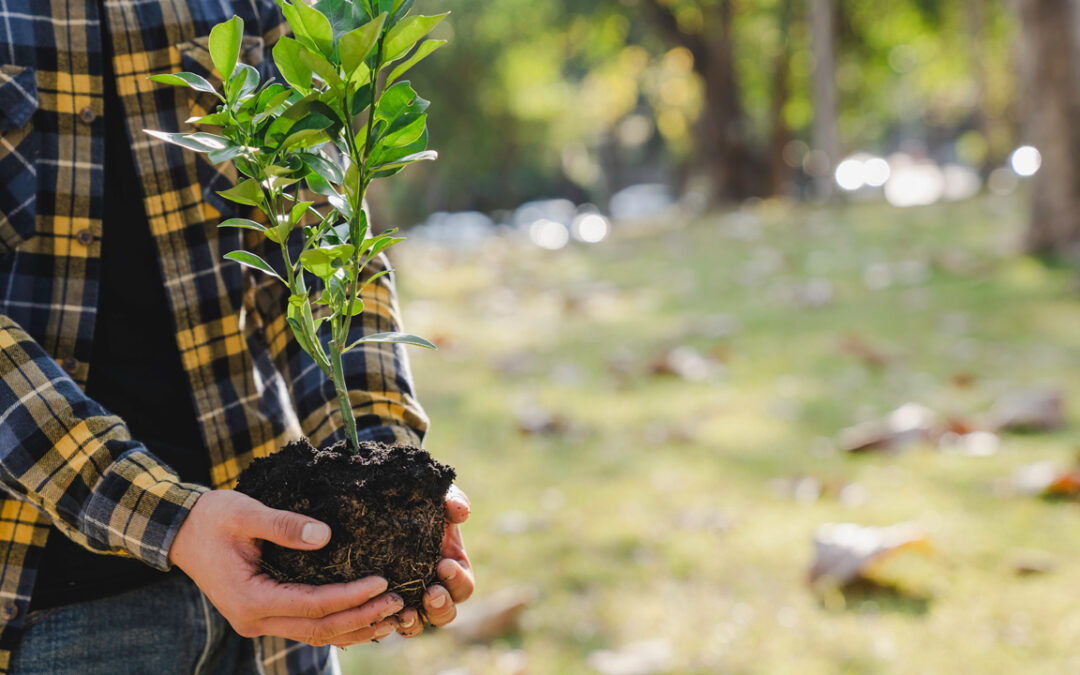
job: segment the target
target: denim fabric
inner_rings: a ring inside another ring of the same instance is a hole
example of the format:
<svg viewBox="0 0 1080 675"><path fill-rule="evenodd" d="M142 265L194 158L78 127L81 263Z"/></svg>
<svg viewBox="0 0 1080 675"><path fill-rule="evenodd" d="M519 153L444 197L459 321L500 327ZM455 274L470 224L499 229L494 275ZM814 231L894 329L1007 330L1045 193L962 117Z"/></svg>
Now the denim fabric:
<svg viewBox="0 0 1080 675"><path fill-rule="evenodd" d="M13 656L12 671L17 674L50 675L70 674L87 675L217 675L234 674L253 675L260 672L256 665L253 641L239 636L190 579L178 574L156 583L112 597L33 612L27 618L23 636ZM340 674L336 656L332 655L323 675Z"/></svg>

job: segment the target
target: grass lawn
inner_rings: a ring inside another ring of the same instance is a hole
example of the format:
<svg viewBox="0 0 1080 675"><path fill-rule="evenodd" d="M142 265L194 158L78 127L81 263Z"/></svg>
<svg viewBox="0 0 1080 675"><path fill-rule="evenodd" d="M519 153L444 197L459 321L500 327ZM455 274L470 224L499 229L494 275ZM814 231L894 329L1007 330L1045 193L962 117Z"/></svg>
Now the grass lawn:
<svg viewBox="0 0 1080 675"><path fill-rule="evenodd" d="M1012 254L1025 221L1020 198L988 199L903 211L873 204L824 209L767 204L643 233L618 232L607 242L548 253L502 237L457 253L416 240L401 246L397 262L407 328L444 344L438 353L411 351L419 392L433 422L426 446L456 467L475 508L465 534L478 579L477 603L505 587L533 586L539 598L522 616L521 630L485 645L459 645L448 631L347 650L345 673L588 673L588 655L652 639L671 650L664 673L1055 673L1080 671L1080 565L1080 504L1039 500L1004 489L1017 468L1041 460L1071 463L1080 439L1076 425L1055 434L1005 436L993 457L969 457L920 447L901 454L847 455L836 448L841 429L915 401L947 416L978 420L999 395L1027 385L1055 385L1066 391L1070 420L1080 419L1080 301L1071 272ZM875 573L882 586L838 597L812 593L806 582L817 526L830 522L884 525L916 522L932 541L929 553L908 552L887 560ZM666 350L684 345L717 362L697 381L651 374L650 367ZM820 499L796 499L782 486L797 476L814 476L825 488ZM1054 563L1049 573L1021 577L1012 566L1032 550ZM519 423L547 415L552 433L522 433Z"/></svg>

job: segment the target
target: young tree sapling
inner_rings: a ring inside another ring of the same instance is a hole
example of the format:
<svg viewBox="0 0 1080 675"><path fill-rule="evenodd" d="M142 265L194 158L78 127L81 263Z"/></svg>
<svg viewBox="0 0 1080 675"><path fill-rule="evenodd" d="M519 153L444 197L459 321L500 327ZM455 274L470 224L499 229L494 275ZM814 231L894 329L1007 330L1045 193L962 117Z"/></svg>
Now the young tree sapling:
<svg viewBox="0 0 1080 675"><path fill-rule="evenodd" d="M391 269L364 274L379 255L404 239L393 230L374 235L363 204L372 181L393 176L411 164L436 159L437 153L428 149L427 105L402 75L446 42L425 37L446 17L410 15L413 0L319 0L310 6L302 0L276 0L294 35L278 39L272 57L284 82L262 77L257 69L239 60L244 24L239 16L213 27L208 42L210 56L222 82L220 89L203 76L189 72L151 76L154 81L213 95L219 103L212 114L187 120L199 131L176 133L146 130L153 137L205 155L213 165L231 161L240 178L234 187L218 193L227 200L259 210L262 220L230 217L218 226L258 231L282 254L278 268L252 250L233 250L224 257L271 277L288 287L287 321L297 342L334 385L348 453L333 448L317 451L305 442L292 443L281 452L257 461L241 475L238 488L274 507L299 511L328 522L335 534L328 548L306 553L266 545L263 560L266 571L283 582L330 583L373 573L384 574L409 605L420 607L419 598L434 576L443 529L443 498L455 473L418 448L360 442L345 379L342 356L366 343L396 343L435 348L424 338L400 332L370 334L348 342L353 319L364 311L363 291ZM299 195L300 184L326 199L324 213Z"/></svg>

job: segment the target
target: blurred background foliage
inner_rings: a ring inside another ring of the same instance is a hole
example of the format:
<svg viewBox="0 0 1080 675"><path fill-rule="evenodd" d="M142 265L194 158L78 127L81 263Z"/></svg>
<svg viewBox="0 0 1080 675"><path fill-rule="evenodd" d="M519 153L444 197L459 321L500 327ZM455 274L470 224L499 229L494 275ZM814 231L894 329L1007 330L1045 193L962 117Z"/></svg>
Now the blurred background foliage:
<svg viewBox="0 0 1080 675"><path fill-rule="evenodd" d="M578 2L535 2L520 0L422 0L421 12L451 8L453 15L436 37L453 37L450 45L411 76L420 91L434 102L431 139L442 155L439 163L408 174L381 196L382 210L396 221L415 222L431 211L474 209L492 213L535 198L561 196L603 205L618 190L634 183L657 181L695 189L712 199L807 195L803 163L813 142L815 56L806 0L585 0ZM1003 162L1019 141L1021 124L1016 88L1016 14L1004 1L836 0L833 11L838 148L843 154L863 150L884 154L901 149L984 168ZM737 179L717 179L709 164L738 162Z"/></svg>

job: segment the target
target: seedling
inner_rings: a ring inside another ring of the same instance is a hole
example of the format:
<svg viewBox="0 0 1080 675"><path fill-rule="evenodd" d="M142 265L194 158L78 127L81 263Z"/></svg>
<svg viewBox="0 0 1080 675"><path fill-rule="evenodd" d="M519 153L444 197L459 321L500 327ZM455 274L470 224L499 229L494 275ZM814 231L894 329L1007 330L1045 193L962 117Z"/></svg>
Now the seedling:
<svg viewBox="0 0 1080 675"><path fill-rule="evenodd" d="M367 335L347 344L351 321L364 310L362 291L389 268L362 280L363 272L376 256L403 240L393 229L373 236L363 203L372 181L393 176L411 164L437 159L437 152L428 149L427 105L402 75L445 43L424 38L446 17L409 15L414 0L319 0L310 7L301 0L276 0L295 37L281 37L273 49L273 59L285 83L261 78L255 67L239 62L244 23L239 16L213 27L209 39L210 56L224 83L222 92L199 74L187 72L151 76L154 81L212 94L221 102L212 114L187 120L203 130L177 134L146 130L149 135L206 155L211 163L232 162L242 179L232 188L218 193L229 201L259 209L263 221L230 217L218 226L253 229L280 247L283 262L279 269L252 251L234 250L224 257L275 278L289 288L287 319L296 341L334 384L350 451L361 452L342 367L342 356L364 343L400 343L435 348L422 337L398 332ZM296 188L302 183L329 202L324 214L298 196ZM298 227L308 213L314 213L317 224ZM318 320L312 303L329 308Z"/></svg>

